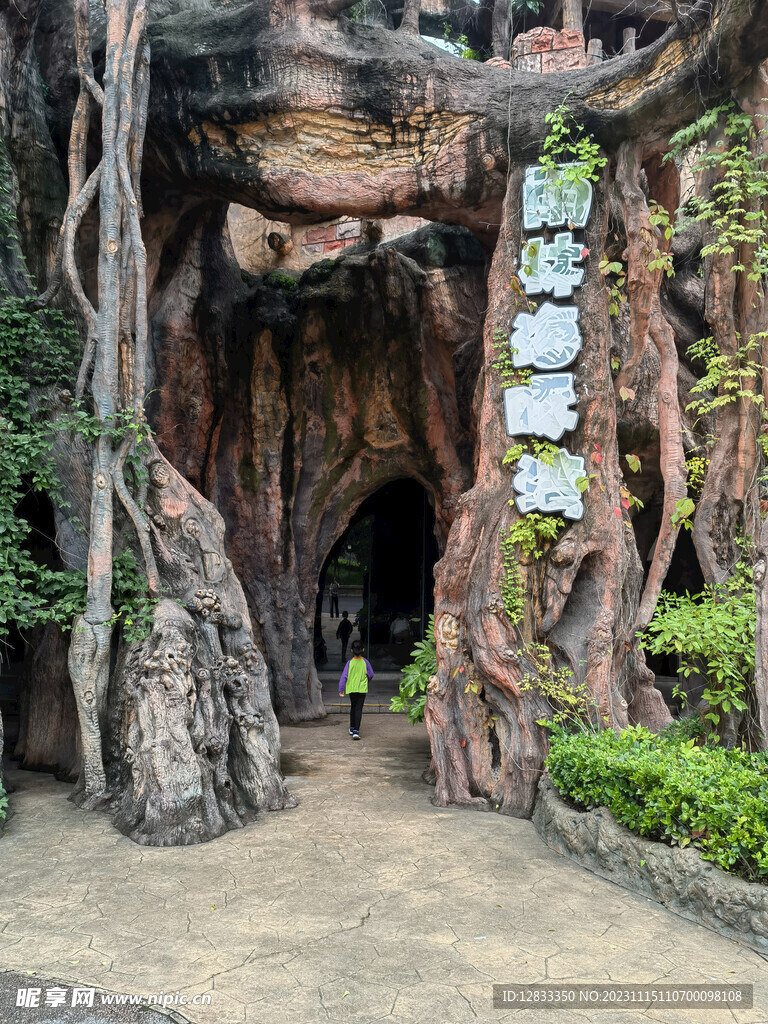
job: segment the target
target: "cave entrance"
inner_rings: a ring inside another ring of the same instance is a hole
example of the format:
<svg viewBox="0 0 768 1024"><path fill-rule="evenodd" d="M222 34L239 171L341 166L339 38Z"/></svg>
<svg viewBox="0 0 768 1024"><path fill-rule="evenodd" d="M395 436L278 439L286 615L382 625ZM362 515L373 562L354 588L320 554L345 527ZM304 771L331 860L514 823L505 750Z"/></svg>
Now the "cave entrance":
<svg viewBox="0 0 768 1024"><path fill-rule="evenodd" d="M327 558L320 577L315 619L315 660L323 690L323 698L328 710L347 710L347 704L339 705L337 683L343 667L341 640L336 636L345 611L353 627L348 643L360 639L375 673L365 710L385 710L397 690L403 665L409 660L413 644L424 637L434 606L434 567L439 555L435 532L435 514L426 491L415 479L389 482L364 501Z"/></svg>
<svg viewBox="0 0 768 1024"><path fill-rule="evenodd" d="M30 630L20 629L15 622L10 624L8 635L0 645L0 714L3 720L4 734L4 744L0 744L0 755L9 761L14 754L21 731L21 722L26 670L25 658L34 648L35 639L41 635L40 627ZM31 480L25 478L26 492L16 511L17 517L27 522L31 530L24 541L24 548L36 564L53 569L63 568L55 540L56 530L53 507L47 495L33 489Z"/></svg>
<svg viewBox="0 0 768 1024"><path fill-rule="evenodd" d="M680 671L681 655L652 654L646 650L645 657L646 663L654 674L656 688L661 691L664 700L674 717L692 713L690 709L686 710L687 704L696 705L706 685L705 677L697 673L686 676ZM664 590L677 595L688 593L692 595L700 594L704 588L705 583L690 531L682 529L678 533L674 551L664 583ZM653 546L646 555L646 575L653 556ZM685 697L674 693L677 686Z"/></svg>

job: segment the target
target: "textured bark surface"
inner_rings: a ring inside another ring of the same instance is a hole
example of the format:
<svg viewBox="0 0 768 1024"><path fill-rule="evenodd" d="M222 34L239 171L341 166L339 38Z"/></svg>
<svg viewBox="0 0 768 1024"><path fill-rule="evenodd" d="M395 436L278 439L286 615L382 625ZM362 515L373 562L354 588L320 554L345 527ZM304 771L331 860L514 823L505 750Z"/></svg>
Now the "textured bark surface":
<svg viewBox="0 0 768 1024"><path fill-rule="evenodd" d="M389 481L407 477L421 481L434 504L441 551L436 593L438 664L427 707L438 800L529 814L547 743L536 721L547 709L519 684L536 667L520 650L524 641L543 641L588 687L609 724L664 724L666 712L631 635L646 619L675 547L665 518L681 486L681 453L701 440L679 408L696 376L681 354L706 322L730 345L749 296L732 294L728 266L708 265L703 283L695 274L701 238L690 237L690 267L669 283L634 275L631 306L612 324L598 264L602 251L625 251L636 270L645 252L649 197L674 206L676 183L658 162L669 133L745 81L768 52L768 5L732 0L695 6L659 41L631 55L568 73L539 76L450 58L417 38L413 4L401 32L357 24L342 15L346 0L197 5L161 0L148 13L152 68L140 238L133 216L85 215L78 237L83 278L69 267L70 288L90 303L111 294L104 231L119 227L140 263L146 246L147 311L152 321L144 360L142 317L120 321L121 370L138 397L146 369L150 418L157 431L146 501L149 531L121 492L120 532L132 518L167 591L145 642L120 646L113 672L104 605L69 651L92 780L82 778L77 799L114 806L119 827L141 843L189 843L212 837L249 819L257 810L290 804L277 767L277 728L269 697L286 722L323 714L311 653L314 600L322 564L364 500ZM564 99L610 157L584 240L591 254L579 302L584 348L575 369L581 419L568 448L596 459L583 521L569 525L540 561L519 564L528 601L519 631L503 612L499 535L513 520L501 398L493 341L523 305L508 283L518 269L521 168L538 157L550 112ZM11 155L25 192L37 193L44 165L63 216L62 155L90 99L76 101L78 81L95 100L88 66L75 61L71 11L57 0L42 8L2 9L1 58L22 68L23 89L3 81L3 138L21 140ZM319 263L299 283L244 276L233 259L224 224L229 200L293 223L406 213L470 227L476 234L431 228L397 244L354 248L332 267ZM706 578L715 579L730 557L728 530L754 499L743 408L722 417L697 543ZM28 201L23 240L42 270L50 269L52 221ZM649 508L631 524L621 504L622 456L640 455L645 471L635 485ZM69 184L73 197L102 150L93 128L70 155ZM91 501L80 449L56 453L77 508ZM99 79L105 67L105 14L93 9L94 66ZM73 546L67 564L83 564L79 543L60 512L59 532ZM7 255L2 272L25 292L16 256ZM48 94L51 135L45 121L37 60ZM101 326L113 333L117 304ZM42 764L64 757L41 749ZM643 560L652 563L644 593ZM114 394L101 393L105 415ZM623 364L614 380L612 354Z"/></svg>
<svg viewBox="0 0 768 1024"><path fill-rule="evenodd" d="M714 439L709 452L710 462L693 529L694 544L706 579L713 583L723 583L728 579L741 555L737 540L738 535L756 541L760 526L758 477L759 463L757 439L761 424L760 408L746 397L719 406L714 415ZM728 358L731 366L737 365L739 349L754 343L750 358L766 367L766 341L760 334L766 330L764 282L749 281L747 273L735 273L733 269L738 263L750 269L755 255L753 246L743 244L734 252L717 252L705 261L705 315L708 332L713 338L720 353ZM765 98L766 70L764 64L741 89L741 105L746 112L759 113L764 119L768 106ZM760 395L761 381L744 379L743 387ZM755 143L765 155L765 139L759 135ZM711 185L713 172L706 172L706 184ZM707 231L704 241L711 241L715 233ZM765 378L761 383L764 397L766 385Z"/></svg>
<svg viewBox="0 0 768 1024"><path fill-rule="evenodd" d="M437 574L436 611L438 670L426 705L436 775L436 803L477 803L481 796L502 812L525 816L531 813L546 747L546 735L535 722L547 714L547 705L519 688L524 676L537 670L521 651L520 635L507 617L500 589L504 573L499 538L518 514L511 506L510 474L500 463L509 443L504 431L499 377L491 368L485 374L478 428L479 464L474 487L464 496ZM639 669L618 638L627 637L636 611L643 576L634 539L622 510L614 391L610 363L610 326L606 298L595 259L587 260L584 287L576 293L584 345L574 370L581 417L570 449L599 455L596 478L586 495L584 520L570 524L542 559L519 567L526 590L526 614L520 628L524 639L548 643L593 695L600 715L615 725L627 724L629 704L642 705L647 724L662 724L669 717L647 674ZM485 366L494 362L496 330L509 336L514 315L524 306L518 291L505 286L517 268L521 229L518 198L522 168L512 178L501 232L489 278L489 306L484 329ZM602 252L607 228L606 178L598 185L584 245L593 253Z"/></svg>
<svg viewBox="0 0 768 1024"><path fill-rule="evenodd" d="M224 524L217 512L151 447L143 457L149 481L136 501L123 481L122 468L131 444L104 435L95 447L92 479L86 473L91 454L87 444L62 436L53 449L64 491L72 500L70 508L57 514L59 551L67 567L83 567L88 549L89 603L66 644L48 628L37 643L28 668L18 752L28 766L71 774L73 754L81 771L72 797L84 808L113 808L117 825L140 844L177 845L209 839L244 823L259 812L293 805L279 770L279 737L262 654L255 648L245 598L224 551ZM95 408L103 422L115 412L118 390L123 407L143 397L146 359L144 276L124 275L132 259L143 265L144 246L138 230L138 179L141 127L141 15L129 27L117 18L106 84L104 139L119 125L127 134L133 96L137 97L138 134L131 133L127 154L106 148L98 176L102 203L99 247L98 314L72 266L73 220L80 216L83 193L91 200L84 169L87 121L78 113L70 145L70 200L49 296L61 280L68 281L84 323L86 340L79 390L85 388L92 370ZM114 670L110 591L114 515L112 483L124 509L117 531L130 540L129 522L140 528L132 543L144 554L150 595L161 590L167 595L155 608L153 633L142 643L130 645L123 639ZM27 85L36 87L29 115L41 110L41 79L32 54L15 52L11 33L1 33L4 60L21 59ZM14 240L2 252L3 283L18 295L28 293L30 286ZM82 748L78 753L62 733L71 722L76 702ZM135 79L136 91L109 100L109 81ZM87 525L89 504L93 528L80 539L72 527L75 514ZM24 118L23 101L12 95L3 113ZM80 45L80 83L90 81L93 72ZM62 668L68 659L71 680L68 698L61 692ZM11 166L28 167L38 156L19 153ZM16 9L12 17L26 23L36 12ZM3 143L16 126L12 117L3 121ZM78 9L80 40L87 34L87 20ZM32 127L46 139L44 120L38 117ZM101 89L92 82L86 88L101 103ZM36 226L21 221L27 243ZM133 76L133 52L140 54Z"/></svg>
<svg viewBox="0 0 768 1024"><path fill-rule="evenodd" d="M81 759L80 733L76 706L70 677L67 668L67 659L70 637L51 623L37 629L30 641L29 651L25 661L20 713L20 733L14 748L14 757L21 760L21 767L32 770L49 771L68 781L74 781L79 774Z"/></svg>
<svg viewBox="0 0 768 1024"><path fill-rule="evenodd" d="M224 523L215 508L195 491L155 449L148 466L150 479L147 500L159 570L170 593L156 607L151 635L138 644L123 645L109 687L106 765L119 828L136 841L148 845L185 845L210 839L247 822L261 810L275 810L296 804L285 788L279 765L279 732L270 700L265 661L254 643L245 598L224 549Z"/></svg>
<svg viewBox="0 0 768 1024"><path fill-rule="evenodd" d="M567 96L577 119L612 151L624 139L641 135L665 140L674 128L698 115L700 101L717 96L743 79L768 52L768 11L762 3L750 11L742 0L700 4L659 41L635 53L574 72L546 75L515 72L446 56L415 36L357 23L306 2L285 7L259 0L235 6L195 6L173 2L154 5L149 15L148 38L154 55L146 156L146 172L176 190L216 195L292 222L308 222L342 214L374 216L406 212L469 225L489 239L497 234L510 148L514 157L536 156L546 132L545 115ZM61 0L50 0L44 18L43 62L62 138L68 139L72 65L67 40L58 33Z"/></svg>
<svg viewBox="0 0 768 1024"><path fill-rule="evenodd" d="M157 242L179 253L174 276L159 288L154 319L155 396L152 416L164 454L218 507L228 523L228 549L246 593L253 620L268 661L277 711L283 721L307 720L323 713L312 650L315 598L322 565L363 501L388 481L411 477L423 483L435 507L440 541L443 545L461 493L472 482L472 391L478 368L478 338L485 301L484 253L467 231L427 228L390 245L357 247L334 263L322 264L306 274L299 287L254 279L244 282L222 235L221 211L195 210L170 241Z"/></svg>
<svg viewBox="0 0 768 1024"><path fill-rule="evenodd" d="M663 273L662 269L650 270L656 252L666 247L660 231L651 224L649 207L640 185L641 165L641 146L623 142L617 157L616 184L621 203L627 239L627 289L629 297L631 355L628 363L632 369L644 359L647 347L653 343L659 358L657 407L659 446L659 468L663 483L661 521L648 574L635 618L626 640L632 644L637 633L645 630L652 617L671 562L680 526L673 521L677 504L687 496L685 455L682 436L682 418L678 392L679 363L673 330L661 307L660 290ZM675 209L678 197L674 194L670 206ZM618 388L620 397L623 383Z"/></svg>

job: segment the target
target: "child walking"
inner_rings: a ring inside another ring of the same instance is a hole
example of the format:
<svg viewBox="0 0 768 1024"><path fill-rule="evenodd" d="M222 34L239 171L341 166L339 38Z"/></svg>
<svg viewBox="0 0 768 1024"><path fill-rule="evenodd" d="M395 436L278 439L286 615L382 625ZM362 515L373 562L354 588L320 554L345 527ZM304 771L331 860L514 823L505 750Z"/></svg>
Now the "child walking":
<svg viewBox="0 0 768 1024"><path fill-rule="evenodd" d="M351 702L350 713L350 724L349 733L354 741L360 739L359 732L363 707L368 689L368 683L374 674L371 665L363 656L363 644L359 641L354 641L351 646L351 658L344 667L339 683L339 695L348 694Z"/></svg>

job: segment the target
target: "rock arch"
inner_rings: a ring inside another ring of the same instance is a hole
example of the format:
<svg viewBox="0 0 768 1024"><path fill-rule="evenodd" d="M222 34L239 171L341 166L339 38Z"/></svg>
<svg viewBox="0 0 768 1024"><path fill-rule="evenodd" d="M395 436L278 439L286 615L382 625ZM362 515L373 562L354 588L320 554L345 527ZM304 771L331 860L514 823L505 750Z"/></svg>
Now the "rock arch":
<svg viewBox="0 0 768 1024"><path fill-rule="evenodd" d="M318 579L324 560L364 500L389 479L413 477L433 495L440 537L446 538L462 492L470 486L474 462L474 387L478 372L485 290L486 254L465 229L429 226L384 245L358 244L335 262L320 261L296 281L287 275L254 277L241 272L230 249L222 214L200 209L197 222L176 228L177 264L158 301L154 322L157 392L152 410L160 448L220 510L227 524L227 547L245 591L259 640L263 641L279 720L300 721L324 714L312 658L313 612Z"/></svg>

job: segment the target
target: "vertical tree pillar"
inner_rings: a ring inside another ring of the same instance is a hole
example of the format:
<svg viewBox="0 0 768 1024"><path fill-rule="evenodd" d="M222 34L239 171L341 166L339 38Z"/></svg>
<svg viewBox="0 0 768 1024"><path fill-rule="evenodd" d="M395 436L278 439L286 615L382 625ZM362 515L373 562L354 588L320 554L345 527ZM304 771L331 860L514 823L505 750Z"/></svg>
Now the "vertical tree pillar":
<svg viewBox="0 0 768 1024"><path fill-rule="evenodd" d="M583 21L582 14L582 4L581 0L563 0L563 29L582 32Z"/></svg>

